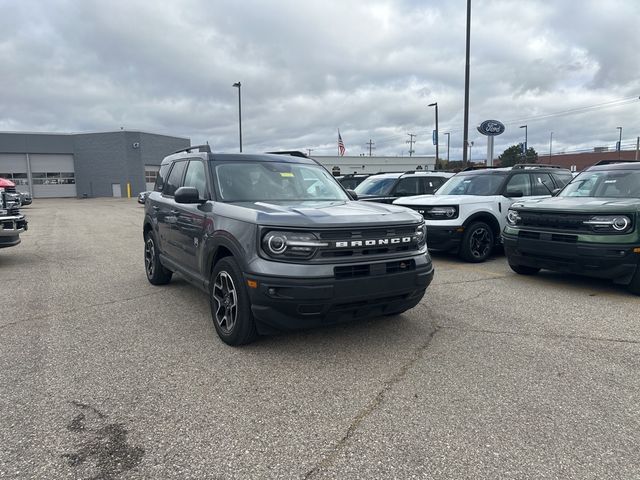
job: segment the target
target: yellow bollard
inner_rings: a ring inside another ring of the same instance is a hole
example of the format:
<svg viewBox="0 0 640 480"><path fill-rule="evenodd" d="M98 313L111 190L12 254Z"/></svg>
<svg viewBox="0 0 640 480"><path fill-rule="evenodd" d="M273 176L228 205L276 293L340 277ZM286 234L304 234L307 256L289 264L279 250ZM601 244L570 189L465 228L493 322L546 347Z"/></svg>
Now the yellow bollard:
<svg viewBox="0 0 640 480"><path fill-rule="evenodd" d="M131 198L131 184L129 183L127 183L127 192L128 198Z"/></svg>

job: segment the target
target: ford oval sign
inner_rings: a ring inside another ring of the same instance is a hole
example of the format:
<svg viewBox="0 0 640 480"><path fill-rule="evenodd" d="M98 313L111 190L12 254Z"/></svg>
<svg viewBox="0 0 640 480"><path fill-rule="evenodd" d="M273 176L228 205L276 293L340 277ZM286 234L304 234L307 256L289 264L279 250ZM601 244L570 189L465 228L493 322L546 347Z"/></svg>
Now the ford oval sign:
<svg viewBox="0 0 640 480"><path fill-rule="evenodd" d="M496 136L502 134L505 130L505 126L500 121L494 120L484 120L476 129L482 134L488 136Z"/></svg>

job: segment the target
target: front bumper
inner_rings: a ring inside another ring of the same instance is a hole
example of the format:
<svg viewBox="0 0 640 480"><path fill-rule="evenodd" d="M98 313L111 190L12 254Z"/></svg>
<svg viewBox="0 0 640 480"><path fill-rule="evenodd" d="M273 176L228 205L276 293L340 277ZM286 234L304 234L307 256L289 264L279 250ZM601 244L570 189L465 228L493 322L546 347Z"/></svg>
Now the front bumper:
<svg viewBox="0 0 640 480"><path fill-rule="evenodd" d="M550 240L521 238L519 236L503 233L503 242L506 255L510 264L519 265L590 276L600 278L610 279L619 284L629 284L639 266L640 256L633 252L634 246L615 244L595 244L583 242L568 243Z"/></svg>
<svg viewBox="0 0 640 480"><path fill-rule="evenodd" d="M257 282L257 288L248 288L252 306L252 312L257 322L281 330L305 328L397 313L416 306L420 302L435 273L428 254L404 260L408 266L413 259L413 269L389 274L385 262L377 262L369 275L350 278L290 278L245 274L245 279ZM356 265L353 272L359 272ZM387 264L397 264L396 260Z"/></svg>
<svg viewBox="0 0 640 480"><path fill-rule="evenodd" d="M446 252L458 250L462 241L464 233L464 227L460 226L432 226L427 223L427 246L430 251L437 251Z"/></svg>
<svg viewBox="0 0 640 480"><path fill-rule="evenodd" d="M28 229L28 223L25 216L20 214L18 215L13 215L0 217L0 248L14 246L20 243L19 235Z"/></svg>

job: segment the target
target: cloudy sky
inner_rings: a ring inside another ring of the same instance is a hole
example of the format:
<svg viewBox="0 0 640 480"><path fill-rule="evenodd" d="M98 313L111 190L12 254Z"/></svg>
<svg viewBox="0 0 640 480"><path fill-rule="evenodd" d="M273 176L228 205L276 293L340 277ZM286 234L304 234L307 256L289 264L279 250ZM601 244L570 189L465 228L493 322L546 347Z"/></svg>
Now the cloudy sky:
<svg viewBox="0 0 640 480"><path fill-rule="evenodd" d="M372 139L379 155L408 155L408 133L417 134L416 155L433 155L434 111L427 104L439 103L441 149L446 151L444 132L451 132L451 159L462 156L466 0L435 1L319 0L220 1L192 0L153 2L142 0L65 1L0 0L0 131L106 131L124 128L190 137L193 143L211 142L218 151L238 150L238 102L233 82L242 81L243 150L312 149L315 155L336 155L337 129L341 131L349 156L367 152L366 142ZM640 133L640 4L639 0L472 1L470 140L474 141L472 157L485 156L486 139L474 129L484 118L504 121L508 130L496 140L496 153L525 137L520 125L528 124L529 145L547 154L552 130L554 152L615 145L618 135L617 126L623 126L623 144L633 144Z"/></svg>

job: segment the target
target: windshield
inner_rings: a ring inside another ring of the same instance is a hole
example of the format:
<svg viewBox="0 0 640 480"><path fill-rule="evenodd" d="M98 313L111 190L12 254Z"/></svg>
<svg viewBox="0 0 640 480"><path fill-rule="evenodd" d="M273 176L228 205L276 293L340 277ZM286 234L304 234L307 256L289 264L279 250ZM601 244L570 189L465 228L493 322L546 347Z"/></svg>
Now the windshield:
<svg viewBox="0 0 640 480"><path fill-rule="evenodd" d="M271 162L239 163L216 164L216 187L221 200L228 202L285 201L348 201L347 195L329 172L317 165Z"/></svg>
<svg viewBox="0 0 640 480"><path fill-rule="evenodd" d="M485 196L498 195L504 179L505 174L501 173L481 174L458 174L451 178L441 187L437 190L436 195L470 195Z"/></svg>
<svg viewBox="0 0 640 480"><path fill-rule="evenodd" d="M389 193L398 178L395 177L368 177L354 189L358 195L385 195Z"/></svg>
<svg viewBox="0 0 640 480"><path fill-rule="evenodd" d="M640 198L640 171L636 170L613 170L611 171L602 171L584 172L573 179L558 196L564 197L597 197L620 198Z"/></svg>

